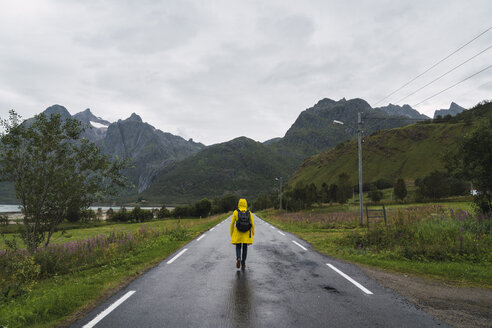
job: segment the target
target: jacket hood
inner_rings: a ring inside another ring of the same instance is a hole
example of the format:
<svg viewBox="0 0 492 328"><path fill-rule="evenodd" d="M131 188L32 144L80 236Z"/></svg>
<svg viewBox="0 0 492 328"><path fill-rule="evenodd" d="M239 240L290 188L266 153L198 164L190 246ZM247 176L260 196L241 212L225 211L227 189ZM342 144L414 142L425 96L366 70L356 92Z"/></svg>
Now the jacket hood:
<svg viewBox="0 0 492 328"><path fill-rule="evenodd" d="M238 203L238 209L243 212L247 210L247 203L246 199L240 199Z"/></svg>

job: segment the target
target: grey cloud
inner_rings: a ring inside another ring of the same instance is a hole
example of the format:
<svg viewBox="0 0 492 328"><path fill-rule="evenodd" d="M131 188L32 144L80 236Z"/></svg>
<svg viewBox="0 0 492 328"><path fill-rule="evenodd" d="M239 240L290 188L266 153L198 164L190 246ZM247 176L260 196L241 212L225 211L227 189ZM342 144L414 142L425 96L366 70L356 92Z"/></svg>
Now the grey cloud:
<svg viewBox="0 0 492 328"><path fill-rule="evenodd" d="M377 101L483 30L492 13L491 1L471 0L465 7L461 1L392 1L388 0L345 2L319 1L279 1L233 2L225 0L204 3L199 1L49 1L40 2L32 0L25 2L1 2L0 11L0 118L12 107L28 118L55 102L64 105L73 113L89 107L98 115L110 120L125 118L135 111L155 127L209 144L228 140L243 134L256 140L264 140L284 134L302 110L313 105L324 96L334 99L361 97L373 105ZM452 100L465 107L490 97L492 76L487 72L421 105L418 109L431 116L435 108L445 108ZM381 104L392 102L490 44L492 31L465 49L463 53ZM411 104L446 87L490 62L489 54L406 101ZM237 122L247 126L247 132L238 133Z"/></svg>

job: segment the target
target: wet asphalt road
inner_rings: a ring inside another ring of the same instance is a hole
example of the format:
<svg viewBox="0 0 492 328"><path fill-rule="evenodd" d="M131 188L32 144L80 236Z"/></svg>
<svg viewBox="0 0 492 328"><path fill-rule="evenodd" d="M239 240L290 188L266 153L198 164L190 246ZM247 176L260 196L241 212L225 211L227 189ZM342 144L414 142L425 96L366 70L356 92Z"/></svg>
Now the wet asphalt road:
<svg viewBox="0 0 492 328"><path fill-rule="evenodd" d="M356 267L320 254L309 248L307 244L289 233L277 229L255 216L256 233L253 246L249 247L245 271L235 268L235 246L230 244L229 228L230 217L188 244L109 299L71 327L265 327L448 327L443 323L418 309L390 290L382 287L368 278ZM339 273L335 269L345 274L361 285L360 288ZM176 254L181 254L170 263Z"/></svg>

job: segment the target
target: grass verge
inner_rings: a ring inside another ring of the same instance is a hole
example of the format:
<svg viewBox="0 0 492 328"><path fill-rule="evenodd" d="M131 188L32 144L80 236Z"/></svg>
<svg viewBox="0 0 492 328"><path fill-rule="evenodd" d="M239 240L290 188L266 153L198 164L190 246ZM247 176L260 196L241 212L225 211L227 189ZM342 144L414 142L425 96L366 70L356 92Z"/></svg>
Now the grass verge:
<svg viewBox="0 0 492 328"><path fill-rule="evenodd" d="M180 220L187 227L188 235L186 240L175 240L168 235L163 235L153 239L129 252L123 257L119 257L104 265L86 270L75 271L69 274L51 277L41 281L26 295L14 299L0 306L0 326L9 328L18 327L49 327L65 325L76 319L82 314L88 311L115 291L124 286L147 270L154 266L204 231L208 229L227 217L227 214L206 219ZM146 223L153 225L160 225L173 224L172 219L167 221ZM132 224L132 228L137 229L144 224ZM95 234L102 233L96 229Z"/></svg>
<svg viewBox="0 0 492 328"><path fill-rule="evenodd" d="M381 249L376 252L366 249L359 249L341 244L340 240L355 232L364 233L368 228L355 227L353 215L346 215L347 222L331 222L322 224L316 221L316 216L309 212L291 213L282 213L272 210L265 210L256 214L266 221L283 230L293 233L308 242L315 249L324 254L355 263L363 264L396 272L407 273L429 278L443 280L457 285L476 286L492 288L492 266L490 261L477 262L460 260L460 258L446 261L437 261L424 258L417 260L408 259L400 256L390 249ZM327 208L325 214L333 213L333 209ZM490 248L482 251L490 253ZM318 209L317 216L323 211Z"/></svg>

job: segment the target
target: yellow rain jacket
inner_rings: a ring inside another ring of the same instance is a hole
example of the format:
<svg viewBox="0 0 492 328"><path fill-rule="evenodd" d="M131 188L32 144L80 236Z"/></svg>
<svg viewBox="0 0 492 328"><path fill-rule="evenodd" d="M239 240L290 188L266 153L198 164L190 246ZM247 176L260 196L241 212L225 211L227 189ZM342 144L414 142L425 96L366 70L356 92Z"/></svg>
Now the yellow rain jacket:
<svg viewBox="0 0 492 328"><path fill-rule="evenodd" d="M251 230L251 238L250 235L250 231L242 232L237 230L236 226L236 222L238 219L238 213L236 209L233 213L231 222L230 227L231 243L234 244L242 243L251 244L253 243L253 239L255 228L253 217L252 213L250 211L250 220L252 225ZM240 199L238 203L238 209L243 212L247 210L247 201L244 199Z"/></svg>

